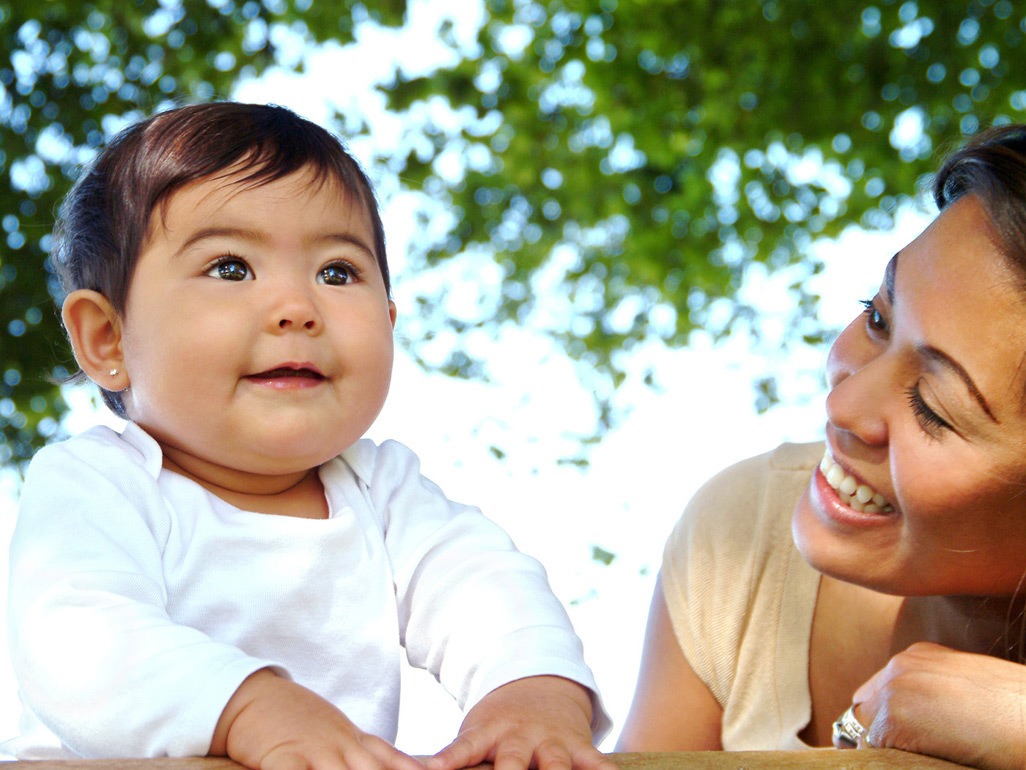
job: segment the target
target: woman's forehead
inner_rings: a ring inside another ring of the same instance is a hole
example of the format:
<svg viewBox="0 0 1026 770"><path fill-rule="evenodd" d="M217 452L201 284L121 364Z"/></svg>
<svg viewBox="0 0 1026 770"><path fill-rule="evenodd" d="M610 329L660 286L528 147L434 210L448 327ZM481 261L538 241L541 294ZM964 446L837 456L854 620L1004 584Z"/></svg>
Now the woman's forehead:
<svg viewBox="0 0 1026 770"><path fill-rule="evenodd" d="M885 270L883 288L900 319L906 324L920 349L939 351L963 368L986 398L1002 404L1002 412L1022 412L1022 395L1026 390L1026 372L1021 365L1026 351L1026 293L1019 271L1004 254L982 206L970 195L947 207L921 235L892 258Z"/></svg>

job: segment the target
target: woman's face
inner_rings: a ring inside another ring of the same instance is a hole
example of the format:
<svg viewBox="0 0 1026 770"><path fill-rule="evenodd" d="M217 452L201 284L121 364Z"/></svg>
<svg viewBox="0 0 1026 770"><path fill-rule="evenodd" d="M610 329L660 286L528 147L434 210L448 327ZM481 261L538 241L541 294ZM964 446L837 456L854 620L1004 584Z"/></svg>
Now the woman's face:
<svg viewBox="0 0 1026 770"><path fill-rule="evenodd" d="M820 571L840 579L898 595L1011 595L1026 573L1026 287L999 250L989 221L975 196L968 196L947 207L926 231L890 261L878 294L838 338L829 354L826 440L829 456L818 469L796 509L793 521L794 538L805 559Z"/></svg>

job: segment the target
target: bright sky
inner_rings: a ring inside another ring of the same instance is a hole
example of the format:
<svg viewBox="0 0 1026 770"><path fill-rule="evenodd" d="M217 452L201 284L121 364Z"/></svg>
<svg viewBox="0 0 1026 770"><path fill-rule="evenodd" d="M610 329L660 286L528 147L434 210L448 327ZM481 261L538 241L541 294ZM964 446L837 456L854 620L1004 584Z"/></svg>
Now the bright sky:
<svg viewBox="0 0 1026 770"><path fill-rule="evenodd" d="M656 388L627 382L618 403L631 406L619 424L590 454L590 464L582 468L558 462L579 452L575 436L591 430L592 399L567 362L544 336L527 329L508 333L486 353L493 382L461 382L421 370L402 349L399 353L389 402L368 435L375 439L395 438L413 448L422 459L424 472L457 501L475 504L508 530L521 548L544 562L556 593L568 607L616 726L603 748L610 750L631 698L651 590L666 535L696 486L724 466L787 440L817 440L822 434L822 393L811 374L821 370L821 355L799 350L787 357L754 356L743 338L715 348L698 335L691 349L671 352L654 345L637 351L632 360L639 372L649 365L656 373ZM409 38L377 29L364 35L358 47L331 47L307 54L307 74L301 78L276 71L239 89L236 99L281 103L323 123L334 106L368 114L372 127L381 124L380 143L393 140L395 126L379 113L380 101L368 91L373 80L389 76L393 64L379 52L420 50L418 64L426 66L443 58L422 32ZM853 229L837 242L817 245L828 267L813 286L823 297L820 315L825 323L840 327L860 312L859 300L873 296L888 258L923 229L924 215L910 213L889 233L869 235ZM406 681L398 747L413 753L432 753L454 736L461 717L449 698L427 674L412 671ZM404 271L403 246L412 238L406 202L400 195L384 210L399 316L396 332L402 348L404 315L415 312L404 300L403 283L415 278ZM807 394L803 401L757 416L753 407L752 379L769 368L777 371L786 392ZM759 297L770 325L787 311L786 276L769 279L753 274L743 290ZM17 704L7 659L0 667L0 738L16 730ZM446 9L457 23L456 35L470 41L476 29L478 2L432 2L433 13ZM97 419L81 390L69 426L75 431ZM9 494L0 494L0 538L8 537L16 507ZM410 5L419 30L431 27L427 2ZM591 558L595 546L615 555L608 567ZM501 461L488 448L500 446L507 454ZM6 552L3 548L0 573L6 581ZM454 288L465 274L447 275Z"/></svg>

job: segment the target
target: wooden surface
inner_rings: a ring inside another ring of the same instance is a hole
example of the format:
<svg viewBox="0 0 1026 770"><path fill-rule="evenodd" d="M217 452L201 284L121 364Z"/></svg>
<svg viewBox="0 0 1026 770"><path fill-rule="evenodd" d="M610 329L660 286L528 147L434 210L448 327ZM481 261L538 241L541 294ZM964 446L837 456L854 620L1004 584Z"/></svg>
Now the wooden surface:
<svg viewBox="0 0 1026 770"><path fill-rule="evenodd" d="M820 749L803 751L641 753L609 755L622 770L779 770L785 768L812 768L816 770L841 770L845 768L881 770L888 768L915 768L925 770L955 770L964 766L941 760L891 749L855 750Z"/></svg>
<svg viewBox="0 0 1026 770"><path fill-rule="evenodd" d="M964 766L895 750L822 750L766 752L702 752L610 754L610 758L623 770L780 770L784 768L812 768L816 770L888 770L894 768L914 768L918 770L955 770ZM7 770L98 770L103 767L118 770L238 770L241 766L227 759L189 758L188 759L39 761L6 763L1 766Z"/></svg>

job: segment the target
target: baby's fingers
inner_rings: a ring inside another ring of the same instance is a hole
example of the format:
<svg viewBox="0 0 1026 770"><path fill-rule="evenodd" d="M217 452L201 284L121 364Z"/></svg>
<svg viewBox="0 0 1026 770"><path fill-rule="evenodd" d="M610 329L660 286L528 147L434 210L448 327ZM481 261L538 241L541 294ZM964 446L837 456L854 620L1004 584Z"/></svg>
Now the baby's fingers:
<svg viewBox="0 0 1026 770"><path fill-rule="evenodd" d="M534 757L538 770L571 770L573 764L570 752L562 742L552 740L541 743L535 750ZM510 767L506 770L521 770L518 768Z"/></svg>
<svg viewBox="0 0 1026 770"><path fill-rule="evenodd" d="M607 756L601 752L589 743L575 750L571 749L571 759L573 770L619 770L618 766Z"/></svg>
<svg viewBox="0 0 1026 770"><path fill-rule="evenodd" d="M413 758L397 750L382 739L368 735L350 736L336 744L307 745L285 744L270 751L259 763L259 770L424 770L423 766Z"/></svg>
<svg viewBox="0 0 1026 770"><path fill-rule="evenodd" d="M495 747L494 770L527 770L531 765L532 758L537 757L539 753L544 747L547 753L547 760L553 764L547 766L546 770L570 770L570 760L564 746L555 742L545 743L535 748L532 743L525 738L515 734L505 738Z"/></svg>
<svg viewBox="0 0 1026 770"><path fill-rule="evenodd" d="M412 757L400 751L383 739L370 735L365 735L361 741L363 748L387 770L425 770L424 765ZM357 767L352 770L359 770Z"/></svg>
<svg viewBox="0 0 1026 770"><path fill-rule="evenodd" d="M534 751L532 766L540 770L589 770L619 770L616 764L589 743L585 744L566 743L558 739L550 739L540 744Z"/></svg>
<svg viewBox="0 0 1026 770"><path fill-rule="evenodd" d="M312 748L286 745L272 750L258 763L259 770L381 770L381 766L373 756L364 751L348 751L344 754L328 747Z"/></svg>
<svg viewBox="0 0 1026 770"><path fill-rule="evenodd" d="M475 732L469 731L459 735L447 746L433 756L427 759L425 763L428 770L452 770L478 765L487 759L491 746L488 741L481 741L480 744L471 737Z"/></svg>

